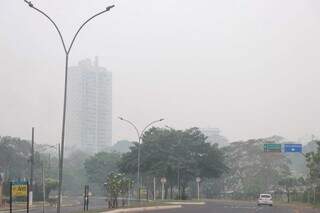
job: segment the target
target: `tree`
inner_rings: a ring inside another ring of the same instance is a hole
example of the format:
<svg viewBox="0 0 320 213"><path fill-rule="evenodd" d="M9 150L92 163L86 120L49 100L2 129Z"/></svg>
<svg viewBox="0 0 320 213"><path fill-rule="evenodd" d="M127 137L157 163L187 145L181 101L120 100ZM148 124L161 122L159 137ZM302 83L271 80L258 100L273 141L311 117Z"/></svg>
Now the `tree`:
<svg viewBox="0 0 320 213"><path fill-rule="evenodd" d="M307 166L309 168L310 172L310 176L311 180L315 183L317 183L320 178L320 141L315 141L317 145L317 151L315 152L310 152L306 154Z"/></svg>
<svg viewBox="0 0 320 213"><path fill-rule="evenodd" d="M282 186L284 186L287 194L287 201L289 204L290 200L290 192L291 188L297 185L298 184L298 180L296 178L292 177L288 177L286 178L285 178L279 181L279 185Z"/></svg>
<svg viewBox="0 0 320 213"><path fill-rule="evenodd" d="M126 205L125 204L125 197L128 197L129 190L132 184L131 180L124 175L126 174L112 172L107 176L105 185L107 193L108 198L109 196L108 204L109 208L117 208L118 206L118 198L120 194L122 197L122 206Z"/></svg>
<svg viewBox="0 0 320 213"><path fill-rule="evenodd" d="M120 160L121 156L119 153L111 152L113 153L104 152L100 152L91 157L84 162L84 166L85 168L86 174L90 182L98 184L102 186L105 182L106 177L112 172L116 172L119 170L118 169L117 165Z"/></svg>
<svg viewBox="0 0 320 213"><path fill-rule="evenodd" d="M49 196L51 191L56 190L58 187L58 181L54 179L48 178L46 179L45 180L45 198L48 199L51 197Z"/></svg>
<svg viewBox="0 0 320 213"><path fill-rule="evenodd" d="M76 194L74 195L83 193L83 186L88 183L88 179L86 171L84 164L86 161L90 156L86 153L82 151L77 150L73 152L66 158L64 168L64 176L63 187L64 191L68 191L69 193Z"/></svg>
<svg viewBox="0 0 320 213"><path fill-rule="evenodd" d="M224 163L224 158L223 154L216 145L212 145L206 142L206 136L197 128L188 129L184 131L171 129L152 128L145 133L142 139L141 150L141 162L140 169L144 176L153 177L160 177L164 176L167 178L170 188L177 185L177 177L179 172L183 195L187 186L190 181L194 181L197 176L204 178L220 177L227 169ZM122 159L119 165L120 171L129 174L135 174L137 170L137 159L138 145L136 142L129 153L124 154Z"/></svg>
<svg viewBox="0 0 320 213"><path fill-rule="evenodd" d="M275 143L271 137L266 139L253 139L246 141L235 142L230 144L230 146L223 148L227 160L227 164L230 169L227 175L223 177L226 191L233 191L241 194L246 197L256 197L257 194L275 190L278 185L278 183L283 177L287 177L290 173L289 164L290 163L286 157L279 153L264 153L263 148L263 144L268 143Z"/></svg>
<svg viewBox="0 0 320 213"><path fill-rule="evenodd" d="M0 137L0 172L5 172L5 181L14 179L25 178L29 177L29 160L31 145L28 141L19 138L7 137Z"/></svg>
<svg viewBox="0 0 320 213"><path fill-rule="evenodd" d="M111 148L111 150L116 151L114 152L125 153L129 151L130 151L130 147L134 144L133 143L127 140L119 140L121 141L116 141L118 142L114 144Z"/></svg>

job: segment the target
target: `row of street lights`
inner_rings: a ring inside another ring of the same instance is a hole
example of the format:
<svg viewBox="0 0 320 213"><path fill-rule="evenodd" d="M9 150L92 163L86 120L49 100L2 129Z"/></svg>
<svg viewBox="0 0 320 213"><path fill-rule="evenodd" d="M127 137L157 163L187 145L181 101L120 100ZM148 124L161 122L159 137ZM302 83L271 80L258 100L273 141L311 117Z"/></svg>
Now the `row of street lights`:
<svg viewBox="0 0 320 213"><path fill-rule="evenodd" d="M165 198L165 185L167 181L166 177L161 177L160 181L161 183L161 199L164 200ZM197 199L200 200L200 185L201 179L200 177L196 177L197 189ZM153 196L155 201L156 194L155 196L156 193L155 190L155 178L154 180L154 194ZM179 187L179 193L178 191L179 198L178 198L180 201L180 189Z"/></svg>

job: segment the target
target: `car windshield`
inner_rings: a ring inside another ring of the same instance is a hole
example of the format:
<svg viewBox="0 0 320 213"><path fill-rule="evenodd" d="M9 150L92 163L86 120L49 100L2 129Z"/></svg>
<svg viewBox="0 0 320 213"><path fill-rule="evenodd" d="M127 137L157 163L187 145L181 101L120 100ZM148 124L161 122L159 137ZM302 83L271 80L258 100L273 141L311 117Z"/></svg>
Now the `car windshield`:
<svg viewBox="0 0 320 213"><path fill-rule="evenodd" d="M259 197L264 198L271 198L271 196L269 195L262 195Z"/></svg>

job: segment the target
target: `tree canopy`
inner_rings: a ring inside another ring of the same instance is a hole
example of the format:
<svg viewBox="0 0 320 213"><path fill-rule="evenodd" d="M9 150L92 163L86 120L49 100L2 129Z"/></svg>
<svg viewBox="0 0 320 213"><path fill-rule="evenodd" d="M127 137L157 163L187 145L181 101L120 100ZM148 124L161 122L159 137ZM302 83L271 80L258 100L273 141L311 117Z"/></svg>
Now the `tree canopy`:
<svg viewBox="0 0 320 213"><path fill-rule="evenodd" d="M310 175L311 179L315 182L320 179L320 141L316 141L317 147L317 151L315 152L311 152L307 153L306 157L307 163L307 167L308 167L310 171Z"/></svg>
<svg viewBox="0 0 320 213"><path fill-rule="evenodd" d="M100 152L89 158L84 162L84 165L87 176L90 182L99 184L103 185L105 181L107 176L112 172L117 172L118 170L117 165L120 160L121 156L119 153L113 152L110 153L106 152Z"/></svg>
<svg viewBox="0 0 320 213"><path fill-rule="evenodd" d="M227 171L227 168L224 162L224 158L223 154L216 145L212 145L206 142L206 136L197 128L188 129L184 131L171 129L156 128L152 128L145 133L142 139L143 143L141 145L141 172L146 176L166 177L170 185L176 184L177 178L177 173L180 172L181 176L181 184L185 184L199 176L203 178L208 177L208 178L221 176L223 172ZM121 172L132 174L136 174L137 168L137 159L138 145L136 142L129 152L124 155L119 165Z"/></svg>

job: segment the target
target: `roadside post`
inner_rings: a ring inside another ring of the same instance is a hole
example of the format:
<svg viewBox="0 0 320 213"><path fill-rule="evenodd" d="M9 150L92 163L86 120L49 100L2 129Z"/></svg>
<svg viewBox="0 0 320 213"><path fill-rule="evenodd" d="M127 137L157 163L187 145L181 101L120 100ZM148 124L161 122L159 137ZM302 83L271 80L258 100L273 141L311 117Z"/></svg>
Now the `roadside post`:
<svg viewBox="0 0 320 213"><path fill-rule="evenodd" d="M88 211L89 205L89 185L85 185L84 200L83 210L86 211Z"/></svg>
<svg viewBox="0 0 320 213"><path fill-rule="evenodd" d="M162 200L164 200L165 194L165 184L167 181L165 177L161 177L160 181L162 185Z"/></svg>
<svg viewBox="0 0 320 213"><path fill-rule="evenodd" d="M9 203L10 202L9 206L10 204L10 213L12 213L12 182L10 182L10 187L9 192L10 190L9 194L10 193L9 197L10 196L9 200L10 199Z"/></svg>
<svg viewBox="0 0 320 213"><path fill-rule="evenodd" d="M27 199L27 213L29 213L30 201L30 183L27 182L26 185L27 191L26 195ZM33 199L32 195L31 198ZM32 199L31 202L32 204Z"/></svg>
<svg viewBox="0 0 320 213"><path fill-rule="evenodd" d="M156 179L154 176L153 181L153 200L156 200Z"/></svg>
<svg viewBox="0 0 320 213"><path fill-rule="evenodd" d="M198 200L200 200L200 185L201 179L202 178L198 177L196 179L197 184L197 188Z"/></svg>
<svg viewBox="0 0 320 213"><path fill-rule="evenodd" d="M29 201L29 206L32 206L33 204L33 185L34 179L33 181L34 171L34 148L35 144L34 146L35 140L34 142L35 133L35 129L36 128L32 127L32 131L31 146L31 154L30 161L31 165L29 166L31 166L30 171L30 183L28 184L29 190L30 192L28 193L29 199L28 197Z"/></svg>
<svg viewBox="0 0 320 213"><path fill-rule="evenodd" d="M0 173L0 207L2 207L3 201L3 187L4 177L4 173Z"/></svg>
<svg viewBox="0 0 320 213"><path fill-rule="evenodd" d="M45 186L45 173L44 168L44 164L42 161L42 185L43 199L42 212L45 213L45 204L46 200L45 195L45 189L46 191Z"/></svg>

